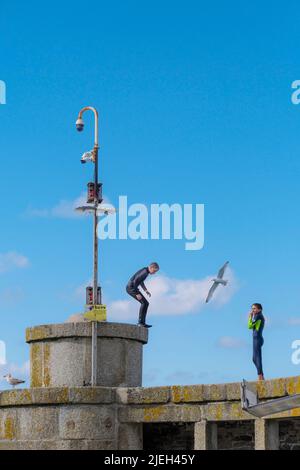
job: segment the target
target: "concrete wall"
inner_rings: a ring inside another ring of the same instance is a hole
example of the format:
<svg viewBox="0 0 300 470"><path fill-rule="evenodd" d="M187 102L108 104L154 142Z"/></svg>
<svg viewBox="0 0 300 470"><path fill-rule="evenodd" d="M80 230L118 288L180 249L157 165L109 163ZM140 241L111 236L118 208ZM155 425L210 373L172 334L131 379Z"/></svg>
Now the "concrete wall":
<svg viewBox="0 0 300 470"><path fill-rule="evenodd" d="M0 396L0 449L13 449L17 450L28 449L102 449L106 450L125 449L142 449L142 425L134 423L121 424L118 419L118 407L116 401L116 389L100 387L83 387L67 388L36 388L3 392Z"/></svg>
<svg viewBox="0 0 300 470"><path fill-rule="evenodd" d="M0 392L0 449L71 449L138 450L143 448L151 450L234 449L298 449L300 445L300 408L271 416L267 419L258 419L241 409L239 383L204 385L156 387L146 388L140 387L142 376L142 349L148 338L148 330L132 325L105 323L98 324L98 382L106 386L81 386L90 382L91 370L91 324L86 322L72 324L46 325L28 329L25 335L31 350L31 388ZM300 393L300 377L290 377L256 383L260 401Z"/></svg>
<svg viewBox="0 0 300 470"><path fill-rule="evenodd" d="M183 386L145 388L139 387L61 387L55 388L47 387L1 392L0 397L0 448L5 449L41 448L60 449L103 449L107 450L122 449L176 450L207 449L261 449L298 448L300 440L300 408L275 415L267 419L258 419L241 410L238 383L232 384ZM300 377L294 378L272 380L258 386L260 398L267 399L285 395L289 391L296 394L300 386Z"/></svg>
<svg viewBox="0 0 300 470"><path fill-rule="evenodd" d="M228 383L228 384L160 387L148 388L136 388L118 389L117 393L119 401L127 406L120 409L118 418L122 422L129 422L144 423L144 447L153 446L158 450L160 444L164 450L164 443L152 435L152 431L159 435L163 435L164 429L169 429L174 436L173 444L176 450L178 445L185 445L184 450L190 448L190 440L187 429L194 428L194 449L278 449L283 447L296 448L300 439L300 428L297 417L300 417L300 408L271 416L267 419L258 419L241 409L240 398L240 383ZM256 383L260 401L293 394L300 393L300 377L290 377ZM285 428L285 440L279 434L281 420L286 421ZM182 427L177 426L172 431L165 423L182 423ZM156 422L156 426L148 425Z"/></svg>
<svg viewBox="0 0 300 470"><path fill-rule="evenodd" d="M142 362L143 346L148 341L148 329L134 325L102 322L97 324L97 383L98 387L90 387L91 375L91 342L92 326L90 322L80 322L51 325L44 325L26 329L26 340L30 347L31 388L0 393L0 449L142 449L142 425L138 423L121 423L118 417L119 409L115 387L140 386L142 382Z"/></svg>
<svg viewBox="0 0 300 470"><path fill-rule="evenodd" d="M82 386L90 384L91 378L91 322L80 322L51 325L44 325L26 329L26 340L30 347L31 381L31 387L49 387ZM147 343L148 337L148 329L134 325L102 322L98 324L97 337L98 335L97 386L140 386L142 382L142 369L143 345Z"/></svg>

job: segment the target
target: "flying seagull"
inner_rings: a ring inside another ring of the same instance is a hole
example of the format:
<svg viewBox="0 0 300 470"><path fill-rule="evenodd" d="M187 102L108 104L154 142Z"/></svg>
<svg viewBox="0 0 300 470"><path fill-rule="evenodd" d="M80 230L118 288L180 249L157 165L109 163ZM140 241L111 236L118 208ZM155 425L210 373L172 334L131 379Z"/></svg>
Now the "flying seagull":
<svg viewBox="0 0 300 470"><path fill-rule="evenodd" d="M226 286L228 282L227 280L223 280L223 276L227 266L228 266L229 262L228 260L224 265L219 271L217 276L218 277L211 280L214 281L214 282L210 289L206 299L206 302L207 304L212 297L215 291L219 284Z"/></svg>
<svg viewBox="0 0 300 470"><path fill-rule="evenodd" d="M26 382L23 380L18 379L14 378L13 378L11 374L7 374L3 376L5 377L3 378L6 378L6 381L15 388L15 386L21 384Z"/></svg>

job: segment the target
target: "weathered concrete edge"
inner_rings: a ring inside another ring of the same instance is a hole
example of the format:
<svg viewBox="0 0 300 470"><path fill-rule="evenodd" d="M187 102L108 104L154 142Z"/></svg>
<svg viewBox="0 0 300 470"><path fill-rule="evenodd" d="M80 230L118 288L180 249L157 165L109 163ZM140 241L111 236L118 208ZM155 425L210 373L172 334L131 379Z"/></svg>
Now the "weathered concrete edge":
<svg viewBox="0 0 300 470"><path fill-rule="evenodd" d="M110 405L118 407L118 418L120 423L144 423L167 422L198 422L202 420L217 422L222 421L254 420L259 419L241 409L240 401L230 402L215 402L198 404L174 403L149 404L142 406L140 405L116 403L116 392L122 389L104 388L98 387L94 388L80 387L76 388L30 389L2 392L0 395L0 410L11 409L17 409L23 407L48 406L66 405L64 406L81 405ZM300 408L281 413L278 413L268 417L268 419L276 419L283 418L300 417ZM121 390L125 392L126 388Z"/></svg>
<svg viewBox="0 0 300 470"><path fill-rule="evenodd" d="M120 423L167 422L197 422L202 420L213 421L250 420L258 419L241 409L239 383L229 383L231 384L152 387L146 388L138 387L130 388L120 387L116 388L110 387L82 387L34 388L0 392L0 408L48 405L94 404L95 406L103 404L112 404L118 408L119 419ZM260 399L264 400L291 394L300 393L300 376L270 380L257 383ZM283 413L278 413L268 417L268 419L300 417L300 407Z"/></svg>
<svg viewBox="0 0 300 470"><path fill-rule="evenodd" d="M144 423L167 422L198 422L204 420L213 422L230 421L251 421L260 420L242 409L240 402L217 402L198 405L194 404L168 404L139 406L139 405L124 406L119 409L119 419L121 423ZM296 417L300 417L300 407L293 410L268 416L270 420L275 419Z"/></svg>
<svg viewBox="0 0 300 470"><path fill-rule="evenodd" d="M116 440L110 439L102 439L104 440L96 439L59 439L23 440L10 440L0 439L0 451L3 450L95 450L99 447L99 450L117 450L117 445Z"/></svg>
<svg viewBox="0 0 300 470"><path fill-rule="evenodd" d="M36 405L47 405L70 404L110 404L116 402L116 389L111 387L58 387L52 388L45 387L41 388L35 388L6 391L0 392L0 408L7 407L29 406Z"/></svg>
<svg viewBox="0 0 300 470"><path fill-rule="evenodd" d="M87 321L82 322L42 325L26 328L26 342L30 343L38 341L42 341L55 340L63 338L84 337L91 337L91 322ZM145 345L148 341L148 330L145 328L130 324L105 322L98 322L98 337L115 338L122 338L141 342Z"/></svg>
<svg viewBox="0 0 300 470"><path fill-rule="evenodd" d="M235 401L240 399L240 383L228 383L224 384L195 385L152 387L142 388L144 387L138 387L122 389L118 389L117 394L117 401L124 404L156 404L173 402L174 403L199 403L231 401ZM256 385L258 393L259 399L270 399L300 393L300 376L293 376L295 377L281 378L251 383Z"/></svg>

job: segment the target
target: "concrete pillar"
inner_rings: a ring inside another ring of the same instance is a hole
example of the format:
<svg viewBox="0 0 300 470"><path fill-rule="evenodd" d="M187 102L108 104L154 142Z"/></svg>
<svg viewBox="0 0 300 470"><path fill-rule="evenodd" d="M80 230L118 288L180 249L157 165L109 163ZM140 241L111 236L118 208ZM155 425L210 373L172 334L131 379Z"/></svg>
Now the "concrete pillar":
<svg viewBox="0 0 300 470"><path fill-rule="evenodd" d="M119 425L118 436L118 450L143 450L143 423L123 423Z"/></svg>
<svg viewBox="0 0 300 470"><path fill-rule="evenodd" d="M91 322L86 321L82 322L58 324L37 326L26 330L26 340L30 347L30 357L31 387L69 387L90 385L91 377ZM143 346L148 340L148 330L143 327L127 324L100 322L98 326L97 336L98 340L97 379L97 386L116 387L134 387L142 385L142 362Z"/></svg>
<svg viewBox="0 0 300 470"><path fill-rule="evenodd" d="M218 446L217 445L217 423L209 422L205 420L200 421L195 423L194 432L194 450L217 450Z"/></svg>
<svg viewBox="0 0 300 470"><path fill-rule="evenodd" d="M255 450L279 450L279 424L277 420L272 419L266 420L268 419L259 418L261 419L255 419Z"/></svg>

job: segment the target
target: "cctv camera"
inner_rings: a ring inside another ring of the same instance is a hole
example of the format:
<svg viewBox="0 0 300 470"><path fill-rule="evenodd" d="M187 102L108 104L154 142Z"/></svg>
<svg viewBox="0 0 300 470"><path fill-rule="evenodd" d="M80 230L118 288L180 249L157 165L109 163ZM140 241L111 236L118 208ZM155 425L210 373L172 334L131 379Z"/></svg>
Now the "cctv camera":
<svg viewBox="0 0 300 470"><path fill-rule="evenodd" d="M83 118L78 118L76 122L76 128L79 132L83 131L84 127L84 123L82 119Z"/></svg>
<svg viewBox="0 0 300 470"><path fill-rule="evenodd" d="M93 161L93 151L88 151L90 152L86 152L82 155L81 159L81 163L83 163L84 165L84 163Z"/></svg>

